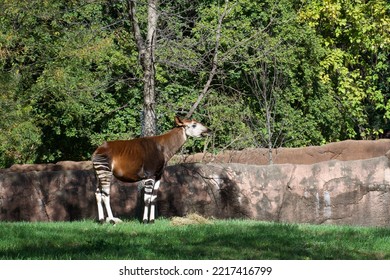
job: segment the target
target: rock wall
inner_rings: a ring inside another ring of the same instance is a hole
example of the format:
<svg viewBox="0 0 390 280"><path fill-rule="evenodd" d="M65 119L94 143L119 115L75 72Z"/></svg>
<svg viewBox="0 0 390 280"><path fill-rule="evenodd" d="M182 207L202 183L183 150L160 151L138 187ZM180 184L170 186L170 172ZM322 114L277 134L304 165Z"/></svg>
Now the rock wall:
<svg viewBox="0 0 390 280"><path fill-rule="evenodd" d="M390 167L386 148L390 141L378 141L364 147L369 156L356 146L353 154L367 159L348 160L353 157L345 153L333 152L320 153L317 147L317 154L344 154L347 160L321 160L316 156L316 163L308 164L290 164L258 165L229 163L184 163L170 166L166 168L161 184L158 202L159 215L164 217L181 216L193 212L216 218L245 218L261 220L307 223L350 224L357 225L386 226L390 225ZM0 221L66 221L96 218L97 212L94 193L96 186L96 179L89 163L64 162L56 165L18 165L6 170L0 170ZM123 218L133 218L141 216L142 200L137 183L130 184L114 180L112 188L111 201L114 214ZM344 145L354 145L356 142L345 141ZM297 149L294 154L290 161L296 160ZM308 155L307 150L299 153ZM344 151L352 147L344 147Z"/></svg>
<svg viewBox="0 0 390 280"><path fill-rule="evenodd" d="M380 140L349 140L331 143L321 146L311 146L299 148L284 148L272 149L272 158L274 164L312 164L325 161L334 160L339 160L343 161L367 159L382 156L390 149L390 139L382 139ZM229 163L238 163L260 165L264 165L269 164L269 149L259 148L257 149L247 149L240 151L233 151L227 150L215 155L202 153L188 156L177 156L175 159L177 163L200 162Z"/></svg>
<svg viewBox="0 0 390 280"><path fill-rule="evenodd" d="M95 193L97 182L93 170L87 170L36 171L22 172L6 172L0 173L0 220L11 221L70 221L84 219L96 218L97 212ZM118 215L129 218L135 216L138 202L138 191L137 184L124 183L114 179L111 191L112 210Z"/></svg>
<svg viewBox="0 0 390 280"><path fill-rule="evenodd" d="M237 164L184 164L175 166L175 171L169 171L173 177L166 177L166 184L162 184L160 207L161 214L168 216L172 214L183 215L193 212L197 212L203 215L219 218L247 218L261 220L323 224L344 224L374 226L390 226L390 174L389 161L387 157L383 156L371 159L352 161L330 161L309 165L298 165L290 164L266 166L260 166ZM176 175L181 174L180 179Z"/></svg>

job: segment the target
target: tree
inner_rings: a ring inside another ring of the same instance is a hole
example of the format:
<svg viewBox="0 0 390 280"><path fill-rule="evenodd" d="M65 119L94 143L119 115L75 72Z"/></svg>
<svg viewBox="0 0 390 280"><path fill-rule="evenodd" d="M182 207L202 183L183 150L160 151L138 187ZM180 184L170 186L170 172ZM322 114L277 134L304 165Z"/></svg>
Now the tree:
<svg viewBox="0 0 390 280"><path fill-rule="evenodd" d="M13 141L16 145L12 145L9 141L3 142L4 151L19 150L8 154L7 165L17 162L49 162L68 159L81 160L88 159L94 147L104 140L133 137L137 134L139 113L137 109L142 98L138 93L139 85L135 79L136 61L135 51L126 44L126 52L117 46L117 42L122 43L121 38L124 32L119 29L118 19L110 13L110 7L104 7L100 1L53 1L5 1L1 3L0 20L0 79L8 84L1 83L8 89L1 92L3 104L7 110L2 111L5 121L1 123L2 131L10 133L15 130L15 138L18 134L21 141ZM14 118L8 109L17 114Z"/></svg>
<svg viewBox="0 0 390 280"><path fill-rule="evenodd" d="M259 62L255 69L248 73L247 81L252 95L257 103L258 109L263 115L262 118L250 119L250 123L254 130L256 130L264 124L265 126L259 130L259 146L266 147L268 150L268 158L269 164L273 164L273 149L283 143L279 137L282 131L277 131L276 123L277 119L276 104L279 98L280 90L284 85L281 83L281 79L277 63L278 63L275 59L270 63L263 61ZM259 126L258 121L262 119L264 119Z"/></svg>
<svg viewBox="0 0 390 280"><path fill-rule="evenodd" d="M18 85L19 73L9 73L9 75L2 74L4 75L0 75L0 131L0 166L8 166L14 163L33 163L36 159L37 156L35 152L41 143L41 131L34 123L32 119L32 107L18 100L15 95L16 88Z"/></svg>
<svg viewBox="0 0 390 280"><path fill-rule="evenodd" d="M243 149L249 147L267 147L316 145L346 139L376 138L384 129L390 129L390 115L389 12L390 6L385 0L359 1L239 0L235 1L205 0L150 1L142 0L82 0L78 1L48 0L0 1L0 143L0 166L7 166L16 162L50 162L69 159L76 160L88 159L95 146L106 140L131 138L141 134L149 135L172 128L172 116L178 113L187 114L206 123L215 132L207 143L215 152L225 149ZM190 153L204 150L205 141L190 141L186 148Z"/></svg>
<svg viewBox="0 0 390 280"><path fill-rule="evenodd" d="M229 12L228 9L229 5L229 1L225 1L225 4L223 12L221 14L218 19L218 25L216 26L215 43L215 47L214 47L210 71L208 75L208 78L204 86L202 91L199 95L196 101L191 107L186 115L186 118L190 118L199 105L202 100L208 92L214 77L216 75L218 66L218 56L221 37L222 24L224 19Z"/></svg>
<svg viewBox="0 0 390 280"><path fill-rule="evenodd" d="M321 83L330 87L330 92L336 101L345 121L343 129L347 134L343 137L357 138L375 138L385 127L389 128L387 123L390 116L389 111L389 83L388 76L390 69L389 65L390 35L388 31L390 23L390 6L388 2L383 0L364 1L354 0L356 1L331 0L326 1L309 1L300 12L299 17L302 22L308 23L310 27L314 29L322 40L326 53L321 62L322 69L319 75Z"/></svg>
<svg viewBox="0 0 390 280"><path fill-rule="evenodd" d="M323 53L315 33L303 23L297 22L297 14L291 1L246 1L242 0L229 4L230 13L225 17L222 25L218 58L218 72L212 84L213 98L218 95L221 100L235 101L242 106L235 112L231 111L232 103L220 104L226 108L225 112L230 112L237 117L229 123L230 118L221 110L219 116L211 106L215 106L215 102L211 103L207 99L202 109L212 112L212 127L219 132L215 136L222 147L234 142L235 147L261 146L270 148L282 145L295 146L324 143L334 138L331 129L324 126L337 123L338 114L333 114L334 103L327 100L327 89L319 85L317 74ZM197 24L193 30L198 33L197 38L209 33L220 10L218 3L204 7ZM208 35L205 41L200 42L199 49L207 53L214 37ZM319 115L324 112L331 112L326 119ZM245 125L236 125L240 121ZM222 98L227 95L231 98ZM241 119L237 120L238 115Z"/></svg>
<svg viewBox="0 0 390 280"><path fill-rule="evenodd" d="M158 4L158 0L148 0L147 19L147 27L146 38L143 38L137 15L136 4L136 0L127 0L128 6L129 16L132 22L134 39L135 39L139 54L139 62L143 70L143 77L144 87L143 96L144 100L143 107L143 118L142 135L147 136L156 135L156 116L155 107L156 99L155 76L155 68L156 58L155 54L157 35L157 26L158 14L157 10Z"/></svg>

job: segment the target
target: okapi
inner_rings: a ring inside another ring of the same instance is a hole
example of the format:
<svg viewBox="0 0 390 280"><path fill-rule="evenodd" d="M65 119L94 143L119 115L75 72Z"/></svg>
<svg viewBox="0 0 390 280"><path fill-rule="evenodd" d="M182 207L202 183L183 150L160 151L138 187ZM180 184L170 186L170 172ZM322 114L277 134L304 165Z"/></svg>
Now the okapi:
<svg viewBox="0 0 390 280"><path fill-rule="evenodd" d="M177 126L166 133L162 135L126 140L109 141L104 143L95 150L92 157L93 166L98 180L98 187L95 194L97 202L98 212L98 218L100 222L106 221L114 224L122 221L113 216L110 204L110 189L112 174L121 181L130 182L136 182L141 181L144 188L144 200L145 204L143 216L143 223L149 222L153 223L155 218L155 206L159 187L164 168L173 155L180 149L187 139L187 136L198 137L204 136L210 134L210 130L200 123L193 120L180 119L177 115L174 120ZM104 217L103 203L106 209L107 217L105 221Z"/></svg>

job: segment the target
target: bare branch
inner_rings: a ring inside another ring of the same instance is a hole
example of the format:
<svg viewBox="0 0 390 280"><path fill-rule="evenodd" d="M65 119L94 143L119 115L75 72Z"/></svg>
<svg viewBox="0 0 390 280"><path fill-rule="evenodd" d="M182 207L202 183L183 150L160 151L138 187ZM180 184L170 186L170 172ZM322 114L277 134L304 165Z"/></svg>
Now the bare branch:
<svg viewBox="0 0 390 280"><path fill-rule="evenodd" d="M144 39L142 37L140 28L139 23L136 12L136 4L135 0L127 0L129 16L131 20L133 29L133 33L139 53L139 58L141 66L143 67L143 57L145 56L146 50Z"/></svg>
<svg viewBox="0 0 390 280"><path fill-rule="evenodd" d="M186 118L190 118L202 100L209 90L210 87L213 79L217 71L218 63L218 53L220 44L220 40L222 27L222 23L228 12L228 1L225 1L225 7L223 12L218 21L218 24L216 32L216 39L215 43L214 54L212 62L212 67L207 81L201 93L198 97L196 101L192 106L186 116Z"/></svg>

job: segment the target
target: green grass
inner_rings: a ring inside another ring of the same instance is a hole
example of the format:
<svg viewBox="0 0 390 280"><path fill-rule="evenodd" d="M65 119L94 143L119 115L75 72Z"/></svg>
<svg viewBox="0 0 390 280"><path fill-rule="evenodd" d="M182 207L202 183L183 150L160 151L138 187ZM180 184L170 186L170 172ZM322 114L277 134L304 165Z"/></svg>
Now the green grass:
<svg viewBox="0 0 390 280"><path fill-rule="evenodd" d="M177 226L172 226L169 220L162 219L151 225L144 225L134 221L130 221L114 226L108 224L100 225L91 221L38 223L16 222L0 222L0 259L133 259L246 259L386 259L390 259L390 228L300 225L242 220L233 220L213 221L213 224Z"/></svg>

